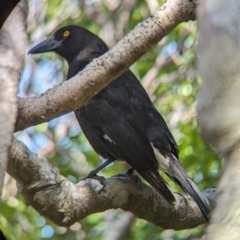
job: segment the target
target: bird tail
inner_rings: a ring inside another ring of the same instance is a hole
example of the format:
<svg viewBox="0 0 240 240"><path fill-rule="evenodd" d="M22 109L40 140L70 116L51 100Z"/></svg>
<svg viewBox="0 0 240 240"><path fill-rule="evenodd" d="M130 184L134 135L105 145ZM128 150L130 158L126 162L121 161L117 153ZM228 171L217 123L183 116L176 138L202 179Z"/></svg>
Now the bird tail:
<svg viewBox="0 0 240 240"><path fill-rule="evenodd" d="M186 192L194 199L202 213L206 220L209 221L210 215L210 209L206 199L202 194L195 183L191 180L183 168L179 160L174 157L173 161L170 161L170 167L173 173L173 177L168 174L167 175L171 178Z"/></svg>
<svg viewBox="0 0 240 240"><path fill-rule="evenodd" d="M154 188L165 200L171 204L172 204L176 201L174 196L170 190L168 188L166 183L160 175L158 171L155 171L151 169L152 170L138 170L138 173Z"/></svg>

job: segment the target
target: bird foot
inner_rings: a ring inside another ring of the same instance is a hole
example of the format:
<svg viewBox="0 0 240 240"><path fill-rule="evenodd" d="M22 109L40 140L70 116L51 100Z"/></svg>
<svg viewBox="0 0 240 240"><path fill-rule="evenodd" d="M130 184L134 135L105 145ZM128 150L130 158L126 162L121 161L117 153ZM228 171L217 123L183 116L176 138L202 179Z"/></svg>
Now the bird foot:
<svg viewBox="0 0 240 240"><path fill-rule="evenodd" d="M94 179L98 181L102 186L102 188L97 192L101 192L105 189L106 185L106 180L103 176L99 176L94 172L91 171L87 176L82 179L83 180L90 179L88 178L93 179Z"/></svg>
<svg viewBox="0 0 240 240"><path fill-rule="evenodd" d="M137 175L133 175L134 170L133 168L129 168L128 170L123 173L122 173L112 176L113 177L127 178L132 180L137 183L138 187L138 189L140 189L142 185L142 181L141 180Z"/></svg>

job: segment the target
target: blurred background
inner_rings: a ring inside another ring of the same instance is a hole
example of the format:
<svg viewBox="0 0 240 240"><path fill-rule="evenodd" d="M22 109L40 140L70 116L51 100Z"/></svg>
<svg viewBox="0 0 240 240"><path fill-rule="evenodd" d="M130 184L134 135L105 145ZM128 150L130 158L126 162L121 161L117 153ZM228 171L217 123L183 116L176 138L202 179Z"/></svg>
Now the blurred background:
<svg viewBox="0 0 240 240"><path fill-rule="evenodd" d="M146 89L155 105L167 122L179 146L181 162L190 176L202 190L217 184L223 161L201 140L197 123L195 109L196 103L195 99L200 85L200 80L197 69L194 50L196 43L196 22L181 23L167 36L134 64L131 68ZM49 239L59 240L64 239L83 240L116 240L120 239L139 240L147 239L152 240L162 239L167 240L193 240L201 239L204 234L205 226L203 225L193 229L180 231L164 230L121 210L109 210L103 213L94 214L68 228L57 226L43 217L32 208L26 205L22 197L17 191L15 180L8 175L5 179L5 186L3 190L3 199L0 206L0 226L5 233L8 239L26 240ZM163 0L63 0L48 1L44 0L29 0L28 35L28 49L51 35L60 27L71 24L81 25L100 36L107 44L111 48L125 35L133 29L135 25L149 17L163 4ZM98 166L103 160L95 153L82 133L73 113L70 113L55 119L48 123L44 123L15 134L17 138L25 143L30 150L47 159L53 168L73 182L78 182L92 169ZM67 64L60 57L53 53L32 56L28 56L26 50L26 61L19 87L18 96L25 97L39 95L48 89L65 80L67 71ZM118 162L100 171L103 176L111 176L125 171L128 167L124 162ZM166 177L172 191L181 191L181 190Z"/></svg>

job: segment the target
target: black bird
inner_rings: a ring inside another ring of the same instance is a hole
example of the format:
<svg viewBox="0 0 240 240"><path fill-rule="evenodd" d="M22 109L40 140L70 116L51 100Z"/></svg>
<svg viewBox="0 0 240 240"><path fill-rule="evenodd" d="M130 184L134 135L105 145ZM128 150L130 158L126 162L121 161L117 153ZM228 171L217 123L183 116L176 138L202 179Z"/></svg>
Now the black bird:
<svg viewBox="0 0 240 240"><path fill-rule="evenodd" d="M170 203L175 203L175 198L160 175L158 169L163 171L196 201L206 220L208 221L210 210L204 197L199 190L186 173L178 159L178 147L163 118L153 105L148 95L134 74L129 69L116 79L75 112L78 121L85 135L95 151L107 160L100 166L91 172L90 175L95 175L104 167L116 160L124 160L135 170L163 197ZM67 79L71 78L86 67L93 59L98 57L108 51L108 47L98 36L79 26L66 26L56 31L52 37L40 43L28 52L32 54L54 51L67 60L69 67Z"/></svg>

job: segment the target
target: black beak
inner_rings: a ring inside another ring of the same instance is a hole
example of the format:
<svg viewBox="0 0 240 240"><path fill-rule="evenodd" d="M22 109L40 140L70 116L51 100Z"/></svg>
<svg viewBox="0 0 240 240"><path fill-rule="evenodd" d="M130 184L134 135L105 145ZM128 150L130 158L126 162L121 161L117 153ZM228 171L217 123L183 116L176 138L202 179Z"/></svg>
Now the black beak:
<svg viewBox="0 0 240 240"><path fill-rule="evenodd" d="M62 42L60 39L59 41L54 39L54 37L52 37L50 38L45 40L37 45L31 49L29 50L28 54L35 54L47 52L52 51L62 46Z"/></svg>

